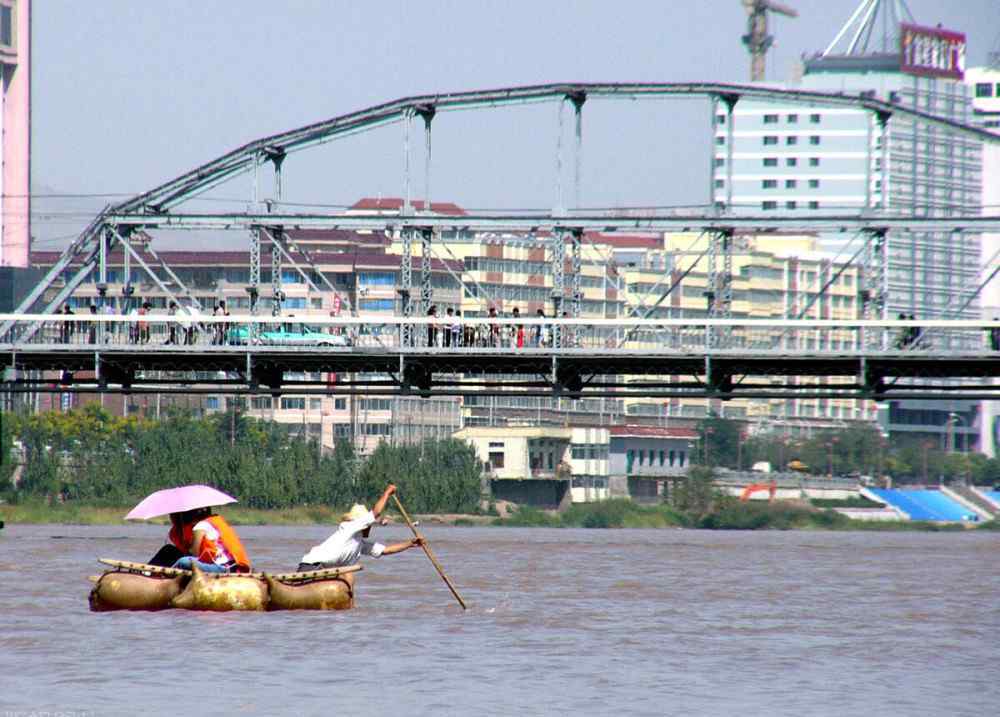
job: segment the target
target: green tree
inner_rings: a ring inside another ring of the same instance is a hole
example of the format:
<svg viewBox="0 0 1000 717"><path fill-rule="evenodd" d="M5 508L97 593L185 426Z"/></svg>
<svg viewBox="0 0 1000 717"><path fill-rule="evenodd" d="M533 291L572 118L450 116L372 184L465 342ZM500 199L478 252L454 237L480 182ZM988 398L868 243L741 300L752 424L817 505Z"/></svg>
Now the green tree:
<svg viewBox="0 0 1000 717"><path fill-rule="evenodd" d="M736 467L737 458L741 451L740 444L740 432L738 424L734 421L711 414L698 424L697 429L699 436L696 446L695 455L696 461L704 465L721 465L729 467Z"/></svg>
<svg viewBox="0 0 1000 717"><path fill-rule="evenodd" d="M719 499L719 494L714 485L714 471L710 468L703 466L694 466L688 470L684 480L678 482L674 491L672 503L674 508L695 521L699 520L710 512L714 503Z"/></svg>

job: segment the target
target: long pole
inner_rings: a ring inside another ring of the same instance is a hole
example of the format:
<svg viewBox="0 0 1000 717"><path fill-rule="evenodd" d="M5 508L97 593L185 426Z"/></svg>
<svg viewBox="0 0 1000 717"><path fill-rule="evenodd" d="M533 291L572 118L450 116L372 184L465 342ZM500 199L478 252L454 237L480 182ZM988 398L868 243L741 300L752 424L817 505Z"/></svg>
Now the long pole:
<svg viewBox="0 0 1000 717"><path fill-rule="evenodd" d="M399 511L415 536L421 540L421 546L436 569L439 574L463 609L467 609L467 605L454 586L435 557L426 541L418 531L396 495L393 493L393 498Z"/></svg>

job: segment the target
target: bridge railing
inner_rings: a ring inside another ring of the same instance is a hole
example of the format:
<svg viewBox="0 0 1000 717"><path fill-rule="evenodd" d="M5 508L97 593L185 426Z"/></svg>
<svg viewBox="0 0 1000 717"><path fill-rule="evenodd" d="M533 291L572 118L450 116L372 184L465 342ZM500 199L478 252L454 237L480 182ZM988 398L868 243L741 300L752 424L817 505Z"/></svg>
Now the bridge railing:
<svg viewBox="0 0 1000 717"><path fill-rule="evenodd" d="M152 312L144 315L66 314L0 314L0 322L11 322L0 343L14 349L45 346L54 349L108 348L138 350L229 350L235 348L322 348L332 350L412 350L450 352L525 352L578 351L619 353L667 352L709 354L720 352L808 355L813 354L989 352L1000 348L1000 324L994 322L929 320L895 321L750 319L619 319L484 317L427 317L413 318L377 315L358 317L303 316L259 317L243 315L217 316Z"/></svg>

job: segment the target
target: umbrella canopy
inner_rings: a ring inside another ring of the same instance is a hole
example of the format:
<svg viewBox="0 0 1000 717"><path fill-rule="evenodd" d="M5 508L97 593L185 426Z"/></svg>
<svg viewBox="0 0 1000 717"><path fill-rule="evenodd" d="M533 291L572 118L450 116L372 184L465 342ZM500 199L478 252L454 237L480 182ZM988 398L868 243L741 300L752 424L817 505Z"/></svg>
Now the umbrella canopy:
<svg viewBox="0 0 1000 717"><path fill-rule="evenodd" d="M148 519L173 513L237 502L235 498L214 488L204 485L188 485L154 492L143 500L125 516L125 520L139 520Z"/></svg>

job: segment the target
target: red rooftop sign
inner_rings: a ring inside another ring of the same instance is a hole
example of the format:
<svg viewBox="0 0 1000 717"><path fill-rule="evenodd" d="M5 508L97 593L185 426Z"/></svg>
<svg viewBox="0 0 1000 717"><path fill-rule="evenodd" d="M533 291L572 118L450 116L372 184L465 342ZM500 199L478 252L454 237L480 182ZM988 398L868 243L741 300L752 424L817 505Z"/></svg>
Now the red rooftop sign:
<svg viewBox="0 0 1000 717"><path fill-rule="evenodd" d="M901 62L901 72L920 76L951 78L960 80L964 79L966 51L966 38L964 34L939 28L931 28L902 23L900 36Z"/></svg>

